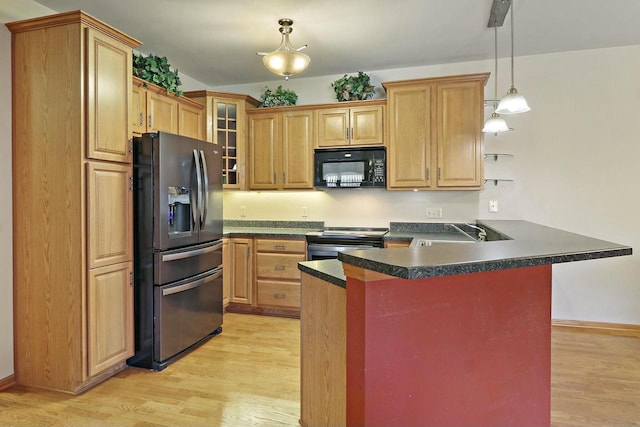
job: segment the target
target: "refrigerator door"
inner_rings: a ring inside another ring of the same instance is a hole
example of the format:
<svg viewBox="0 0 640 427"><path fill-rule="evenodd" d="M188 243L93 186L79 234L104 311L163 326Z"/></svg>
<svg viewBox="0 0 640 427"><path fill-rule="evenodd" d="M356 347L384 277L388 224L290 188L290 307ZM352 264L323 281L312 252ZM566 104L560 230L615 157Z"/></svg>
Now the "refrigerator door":
<svg viewBox="0 0 640 427"><path fill-rule="evenodd" d="M222 193L222 155L221 151L217 145L205 142L200 142L199 148L200 168L202 172L202 202L200 212L199 220L200 243L221 239L222 235L223 213L222 208L223 204Z"/></svg>
<svg viewBox="0 0 640 427"><path fill-rule="evenodd" d="M189 349L203 340L218 333L223 320L222 297L222 268L220 267L209 272L169 285L155 287L155 305L156 309L154 369L163 369L169 359Z"/></svg>
<svg viewBox="0 0 640 427"><path fill-rule="evenodd" d="M154 168L154 219L154 250L165 250L199 243L199 208L198 203L202 196L202 177L198 152L198 140L169 133L158 132L154 140L154 164L158 166Z"/></svg>

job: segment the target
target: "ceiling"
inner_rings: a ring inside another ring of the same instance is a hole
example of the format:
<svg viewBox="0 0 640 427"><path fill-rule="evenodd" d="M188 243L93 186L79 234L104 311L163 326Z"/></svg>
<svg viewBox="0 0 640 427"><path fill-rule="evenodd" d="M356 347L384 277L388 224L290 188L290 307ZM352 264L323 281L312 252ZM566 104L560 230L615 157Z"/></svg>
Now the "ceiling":
<svg viewBox="0 0 640 427"><path fill-rule="evenodd" d="M492 0L234 0L36 0L1 0L0 5L0 23L42 15L42 5L57 12L81 9L144 43L138 50L143 53L164 56L181 72L205 84L207 88L277 80L262 64L261 58L254 53L275 50L280 42L277 19L286 17L294 20L291 42L296 47L309 44L305 52L312 58L309 67L300 77L309 77L406 67L489 59L493 59L493 29L487 27ZM640 0L515 0L515 56L640 44ZM509 14L498 32L500 57L510 56Z"/></svg>

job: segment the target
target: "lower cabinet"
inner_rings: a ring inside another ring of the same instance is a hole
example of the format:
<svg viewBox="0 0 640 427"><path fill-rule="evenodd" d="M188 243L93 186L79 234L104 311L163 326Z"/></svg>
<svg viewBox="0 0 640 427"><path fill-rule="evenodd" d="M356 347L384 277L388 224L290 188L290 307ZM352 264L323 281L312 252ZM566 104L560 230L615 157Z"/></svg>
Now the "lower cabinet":
<svg viewBox="0 0 640 427"><path fill-rule="evenodd" d="M306 240L263 239L259 237L256 241L256 270L257 304L263 306L294 308L300 309L300 271L297 263L304 261L306 257Z"/></svg>
<svg viewBox="0 0 640 427"><path fill-rule="evenodd" d="M253 292L253 276L252 272L253 258L253 238L233 238L229 240L229 268L228 268L230 284L230 303L252 305L254 301ZM223 273L227 267L223 265Z"/></svg>
<svg viewBox="0 0 640 427"><path fill-rule="evenodd" d="M229 271L230 265L230 259L229 238L223 238L222 253L223 275L223 307L227 307L230 301L231 285L231 272Z"/></svg>
<svg viewBox="0 0 640 427"><path fill-rule="evenodd" d="M234 312L275 315L291 317L299 317L300 309L300 272L298 268L298 263L304 261L306 257L306 239L292 238L259 238L228 238L228 257L223 260L225 270L229 281L230 295L227 311Z"/></svg>
<svg viewBox="0 0 640 427"><path fill-rule="evenodd" d="M132 262L126 262L89 270L87 299L88 303L88 372L90 376L95 375L133 355L134 353L133 295Z"/></svg>

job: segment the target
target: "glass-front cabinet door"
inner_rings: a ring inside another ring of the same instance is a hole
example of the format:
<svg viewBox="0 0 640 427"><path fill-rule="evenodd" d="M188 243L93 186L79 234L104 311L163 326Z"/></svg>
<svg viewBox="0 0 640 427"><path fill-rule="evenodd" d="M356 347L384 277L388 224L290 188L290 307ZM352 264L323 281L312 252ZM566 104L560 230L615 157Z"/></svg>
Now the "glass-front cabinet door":
<svg viewBox="0 0 640 427"><path fill-rule="evenodd" d="M239 157L238 136L238 106L236 102L216 101L216 105L215 109L216 115L216 134L217 142L222 149L223 159L222 173L223 175L223 186L226 188L240 188L240 176L243 163Z"/></svg>

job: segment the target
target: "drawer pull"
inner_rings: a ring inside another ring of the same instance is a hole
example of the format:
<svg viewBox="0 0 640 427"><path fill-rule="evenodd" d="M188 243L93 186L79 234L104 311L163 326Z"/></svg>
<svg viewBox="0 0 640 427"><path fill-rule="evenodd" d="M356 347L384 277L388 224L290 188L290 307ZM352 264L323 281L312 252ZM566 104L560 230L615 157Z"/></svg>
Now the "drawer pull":
<svg viewBox="0 0 640 427"><path fill-rule="evenodd" d="M285 270L285 266L283 265L275 265L275 270L280 271L281 271Z"/></svg>
<svg viewBox="0 0 640 427"><path fill-rule="evenodd" d="M286 294L282 293L275 293L274 296L275 299L284 299L286 298Z"/></svg>
<svg viewBox="0 0 640 427"><path fill-rule="evenodd" d="M279 244L278 245L274 245L274 249L279 250L283 250L285 249L285 245Z"/></svg>

